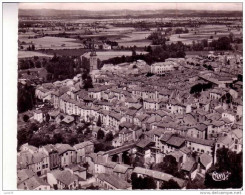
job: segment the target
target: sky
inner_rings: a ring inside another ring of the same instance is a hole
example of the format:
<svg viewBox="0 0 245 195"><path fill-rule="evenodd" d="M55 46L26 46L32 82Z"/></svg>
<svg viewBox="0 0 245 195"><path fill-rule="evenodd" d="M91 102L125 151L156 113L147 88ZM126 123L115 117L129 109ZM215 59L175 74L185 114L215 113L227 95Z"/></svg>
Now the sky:
<svg viewBox="0 0 245 195"><path fill-rule="evenodd" d="M242 3L20 3L19 6L20 9L51 9L72 10L89 10L93 11L110 10L119 10L123 9L138 10L148 10L169 9L202 10L227 10L231 11L235 10L238 11L242 11Z"/></svg>

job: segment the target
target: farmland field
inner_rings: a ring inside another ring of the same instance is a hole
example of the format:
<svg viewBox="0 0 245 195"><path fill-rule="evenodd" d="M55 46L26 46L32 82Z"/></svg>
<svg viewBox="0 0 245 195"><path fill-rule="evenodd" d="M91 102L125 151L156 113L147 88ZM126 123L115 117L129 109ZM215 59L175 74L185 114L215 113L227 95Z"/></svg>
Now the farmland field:
<svg viewBox="0 0 245 195"><path fill-rule="evenodd" d="M97 55L100 60L105 60L116 57L120 57L124 55L125 56L131 56L132 54L132 52L130 51L99 51L95 53L97 54ZM89 58L90 52L88 52L83 55L83 56L87 58ZM142 54L148 53L146 52L137 52L137 54L143 53Z"/></svg>
<svg viewBox="0 0 245 195"><path fill-rule="evenodd" d="M49 49L51 50L40 51L43 53L48 55L52 55L53 56L55 54L65 56L80 56L84 54L84 53L89 51L89 49L63 49L53 50Z"/></svg>
<svg viewBox="0 0 245 195"><path fill-rule="evenodd" d="M32 43L34 44L36 49L68 49L81 48L82 46L82 44L80 43L75 43L76 39L67 38L53 37L47 37L49 36L35 39L23 39L20 41L25 41L25 42L30 44Z"/></svg>
<svg viewBox="0 0 245 195"><path fill-rule="evenodd" d="M173 43L178 41L182 41L185 44L192 44L193 41L200 41L204 39L210 39L210 35L211 36L213 36L213 39L218 39L219 37L226 36L230 36L228 35L232 32L234 35L235 36L240 36L241 32L237 30L233 29L229 31L228 32L228 27L227 27L224 25L203 25L198 28L194 29L191 30L194 30L186 34L174 34L170 36L170 40L168 43ZM208 40L210 41L212 40Z"/></svg>
<svg viewBox="0 0 245 195"><path fill-rule="evenodd" d="M40 52L30 51L18 51L18 58L27 58L36 56L43 57L52 57L52 55L46 54Z"/></svg>

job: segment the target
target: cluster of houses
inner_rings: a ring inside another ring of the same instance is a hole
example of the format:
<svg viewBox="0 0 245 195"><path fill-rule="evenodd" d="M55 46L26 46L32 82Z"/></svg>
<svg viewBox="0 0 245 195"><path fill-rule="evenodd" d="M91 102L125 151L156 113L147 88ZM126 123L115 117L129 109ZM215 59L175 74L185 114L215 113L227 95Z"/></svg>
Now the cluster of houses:
<svg viewBox="0 0 245 195"><path fill-rule="evenodd" d="M66 144L49 145L38 148L26 144L22 146L18 155L18 188L23 189L77 189L86 183L86 173L92 174L95 178L94 183L104 189L131 189L130 177L133 172L142 177L147 176L153 177L159 189L162 183L171 179L177 182L181 188L185 188L186 180L174 177L174 176L151 169L150 165L161 163L166 155L172 155L178 164L178 170L184 172L187 180L193 180L199 173L203 178L206 172L217 160L216 155L219 148L225 147L237 153L242 152L242 82L238 80L237 75L241 71L242 58L238 57L210 55L204 58L194 56L184 58L168 59L164 62L154 64L149 68L154 75L146 78L145 72L132 73L130 69L122 74L112 69L96 69L97 60L92 60L92 68L90 73L93 78L102 78L97 80L93 79L94 88L86 90L82 89L82 79L80 74L71 79L38 85L36 89L36 97L43 102L49 102L53 107L48 113L53 122L60 123L60 115L66 116L61 120L70 124L77 118L81 121L92 123L92 134L95 138L100 128L106 134L110 132L114 135L112 142L113 149L109 151L94 153L94 141L83 142L73 146ZM125 155L140 157L143 161L144 168L125 164ZM197 93L190 94L191 88L198 84L211 84L212 88L204 89ZM33 118L41 124L47 115L37 108L33 113ZM213 65L213 70L208 70L202 66L204 63ZM222 70L228 68L236 70L228 73ZM96 126L98 119L102 123L101 127ZM30 186L32 181L40 186ZM87 168L83 167L84 163L88 164ZM97 58L95 53L91 58Z"/></svg>

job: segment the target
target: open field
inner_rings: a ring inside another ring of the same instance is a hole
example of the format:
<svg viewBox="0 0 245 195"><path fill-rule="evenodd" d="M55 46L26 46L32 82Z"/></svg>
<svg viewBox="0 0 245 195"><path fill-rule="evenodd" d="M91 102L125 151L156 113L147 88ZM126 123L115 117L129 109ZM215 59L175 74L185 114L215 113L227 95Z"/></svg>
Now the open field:
<svg viewBox="0 0 245 195"><path fill-rule="evenodd" d="M52 57L52 55L46 54L40 52L30 51L18 51L18 58L27 58L36 56L43 57Z"/></svg>
<svg viewBox="0 0 245 195"><path fill-rule="evenodd" d="M51 55L53 56L55 54L65 56L80 56L89 51L89 49L63 49L53 50L49 49L51 50L39 51L42 52L44 54Z"/></svg>
<svg viewBox="0 0 245 195"><path fill-rule="evenodd" d="M34 44L36 49L68 49L81 48L83 45L80 43L75 43L76 39L67 38L53 37L47 37L49 36L35 39L22 39L22 41L26 41L25 42L30 44L32 43ZM28 47L27 45L26 47Z"/></svg>
<svg viewBox="0 0 245 195"><path fill-rule="evenodd" d="M227 26L223 25L203 25L198 28L190 30L190 32L185 34L174 34L170 36L170 41L167 43L174 43L178 41L180 41L184 43L185 44L192 44L193 41L200 41L204 39L210 39L209 41L211 41L211 39L210 38L212 35L213 39L218 39L219 37L228 36L229 36L230 33L233 33L235 37L237 37L241 36L241 31L235 30L237 29L232 29L229 31Z"/></svg>
<svg viewBox="0 0 245 195"><path fill-rule="evenodd" d="M132 52L130 51L100 51L96 52L97 55L100 60L106 60L110 58L119 57L124 56L122 55L127 56L131 56L132 54ZM83 55L83 56L87 58L89 58L90 52L88 52ZM148 53L146 52L137 52L137 54L143 53L142 54Z"/></svg>

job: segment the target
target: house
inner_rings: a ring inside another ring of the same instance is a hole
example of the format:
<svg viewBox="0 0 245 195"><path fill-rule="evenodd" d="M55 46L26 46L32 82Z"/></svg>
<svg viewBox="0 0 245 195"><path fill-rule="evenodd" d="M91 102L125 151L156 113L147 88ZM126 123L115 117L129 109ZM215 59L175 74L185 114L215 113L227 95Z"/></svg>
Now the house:
<svg viewBox="0 0 245 195"><path fill-rule="evenodd" d="M29 159L28 168L29 169L30 169L38 175L36 176L40 176L47 173L50 169L49 162L49 156L45 153L41 151L39 151L34 153L33 153L31 157L31 159Z"/></svg>
<svg viewBox="0 0 245 195"><path fill-rule="evenodd" d="M78 176L74 174L67 170L62 171L60 170L54 170L48 173L47 174L47 181L51 187L57 190L58 189L77 189L79 185Z"/></svg>
<svg viewBox="0 0 245 195"><path fill-rule="evenodd" d="M28 79L32 81L38 81L45 82L47 81L47 77L48 73L46 69L44 68L33 68L29 69L23 70L18 71L19 75L20 75L19 77L23 79Z"/></svg>
<svg viewBox="0 0 245 195"><path fill-rule="evenodd" d="M20 148L20 151L27 151L31 153L32 154L36 152L38 152L38 148L34 146L30 145L27 143L23 144Z"/></svg>
<svg viewBox="0 0 245 195"><path fill-rule="evenodd" d="M23 190L50 190L50 185L41 178L37 177L39 176L36 176L36 175L32 177L27 179L21 183L19 184L18 184L17 188Z"/></svg>
<svg viewBox="0 0 245 195"><path fill-rule="evenodd" d="M183 147L185 146L185 138L179 137L174 135L172 136L166 135L167 140L166 138L165 140L165 137L163 137L159 140L161 140L161 151L165 154L167 154L174 151L178 150Z"/></svg>
<svg viewBox="0 0 245 195"><path fill-rule="evenodd" d="M70 165L64 168L66 169L63 170L67 170L71 172L71 173L76 175L85 180L87 179L87 173L86 168L85 168L80 165L76 164L72 164Z"/></svg>
<svg viewBox="0 0 245 195"><path fill-rule="evenodd" d="M231 137L234 142L235 145L234 146L233 151L237 152L235 153L240 153L242 151L243 145L243 131L239 129L234 129L236 130L233 130L229 133L231 133Z"/></svg>
<svg viewBox="0 0 245 195"><path fill-rule="evenodd" d="M114 167L113 172L113 174L117 176L125 181L127 181L131 179L132 169L133 168L128 165L124 164L118 164Z"/></svg>
<svg viewBox="0 0 245 195"><path fill-rule="evenodd" d="M21 169L23 170L18 170L17 173L17 186L19 190L19 187L22 183L31 178L35 176L36 175L32 170L26 169Z"/></svg>
<svg viewBox="0 0 245 195"><path fill-rule="evenodd" d="M152 147L155 145L153 141L149 139L144 139L140 140L136 145L137 153L137 155L142 156L143 156L146 161L147 158L151 158L152 155L151 152Z"/></svg>
<svg viewBox="0 0 245 195"><path fill-rule="evenodd" d="M103 49L106 50L111 50L111 48L112 50L111 45L104 43L103 45Z"/></svg>
<svg viewBox="0 0 245 195"><path fill-rule="evenodd" d="M60 160L58 152L55 146L50 144L46 145L39 149L48 155L49 157L49 166L50 170L52 170L58 168L60 165Z"/></svg>
<svg viewBox="0 0 245 195"><path fill-rule="evenodd" d="M87 155L94 152L94 143L93 143L89 141L85 141L85 142L80 143L73 146L73 147L76 151L77 155L77 161L76 161L77 163L84 162L85 162L85 159L86 155Z"/></svg>
<svg viewBox="0 0 245 195"><path fill-rule="evenodd" d="M42 111L40 110L34 110L34 117L33 115L34 120L39 121L37 122L42 123L44 120L44 115Z"/></svg>
<svg viewBox="0 0 245 195"><path fill-rule="evenodd" d="M155 63L151 65L151 73L159 75L162 75L166 73L164 72L171 71L178 69L178 67L179 67L177 63L169 61L167 62L161 62Z"/></svg>
<svg viewBox="0 0 245 195"><path fill-rule="evenodd" d="M160 188L163 182L167 182L171 179L177 182L181 189L184 189L186 187L187 183L185 180L175 177L169 174L158 171L147 169L139 167L135 167L133 171L133 173L136 173L138 177L144 177L148 176L153 178L156 183L157 189L161 189Z"/></svg>
<svg viewBox="0 0 245 195"><path fill-rule="evenodd" d="M97 126L94 127L93 125L92 130L92 136L97 139L98 132L101 128Z"/></svg>
<svg viewBox="0 0 245 195"><path fill-rule="evenodd" d="M200 167L199 169L202 174L205 174L210 167L211 167L213 160L212 156L205 153L201 154L199 157L199 161Z"/></svg>
<svg viewBox="0 0 245 195"><path fill-rule="evenodd" d="M101 173L103 174L99 174L96 179L96 183L101 187L106 190L128 190L132 189L132 188L131 184L114 175L112 175Z"/></svg>
<svg viewBox="0 0 245 195"><path fill-rule="evenodd" d="M212 155L213 155L213 151L214 143L216 143L212 140L207 140L195 138L186 137L186 145L192 152L196 152L201 154L202 153L206 153Z"/></svg>
<svg viewBox="0 0 245 195"><path fill-rule="evenodd" d="M55 146L58 152L60 160L60 167L64 168L65 167L71 164L76 163L77 159L77 157L76 152L74 148L67 144L56 144Z"/></svg>
<svg viewBox="0 0 245 195"><path fill-rule="evenodd" d="M206 139L207 135L206 137L207 131L207 126L204 124L199 124L194 127L191 127L187 129L187 133L186 135L190 137L202 139Z"/></svg>
<svg viewBox="0 0 245 195"><path fill-rule="evenodd" d="M194 180L198 171L198 166L197 166L198 164L191 158L190 158L184 163L183 164L181 168L182 172L186 175L186 177L192 180Z"/></svg>
<svg viewBox="0 0 245 195"><path fill-rule="evenodd" d="M111 161L107 161L104 165L105 169L105 173L108 174L112 175L113 173L114 168L118 165L118 163Z"/></svg>

